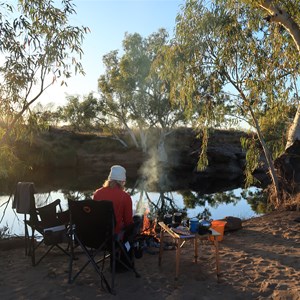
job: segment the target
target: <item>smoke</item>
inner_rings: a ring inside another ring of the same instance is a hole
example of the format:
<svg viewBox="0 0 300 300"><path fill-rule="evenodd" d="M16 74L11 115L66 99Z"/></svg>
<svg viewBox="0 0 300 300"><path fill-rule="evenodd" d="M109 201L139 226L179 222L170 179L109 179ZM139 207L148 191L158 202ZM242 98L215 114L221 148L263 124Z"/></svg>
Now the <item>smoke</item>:
<svg viewBox="0 0 300 300"><path fill-rule="evenodd" d="M172 185L168 174L171 168L170 168L172 164L176 163L176 160L173 153L172 157L166 149L166 145L165 140L166 135L163 135L157 144L148 150L148 159L145 161L140 170L141 178L141 183L139 187L141 189L156 191L161 192L168 191Z"/></svg>
<svg viewBox="0 0 300 300"><path fill-rule="evenodd" d="M149 210L149 206L147 201L146 200L144 196L145 192L143 189L142 189L140 193L140 196L136 206L136 210L135 214L140 215L144 215L145 211L147 211Z"/></svg>
<svg viewBox="0 0 300 300"><path fill-rule="evenodd" d="M148 153L148 159L145 161L140 170L141 174L141 181L140 188L148 190L148 189L152 189L156 186L159 181L159 179L161 172L161 168L158 163L158 153L156 149L152 148Z"/></svg>
<svg viewBox="0 0 300 300"><path fill-rule="evenodd" d="M179 149L178 144L182 143L182 136L170 135L170 131L169 134L160 135L160 138L152 141L152 147L148 151L148 157L142 166L139 171L139 181L136 186L140 193L140 197L136 204L136 214L141 215L150 212L151 200L148 195L148 192L159 192L162 198L165 193L172 191L174 187L174 182L175 178L172 179L170 170L174 167L178 166Z"/></svg>

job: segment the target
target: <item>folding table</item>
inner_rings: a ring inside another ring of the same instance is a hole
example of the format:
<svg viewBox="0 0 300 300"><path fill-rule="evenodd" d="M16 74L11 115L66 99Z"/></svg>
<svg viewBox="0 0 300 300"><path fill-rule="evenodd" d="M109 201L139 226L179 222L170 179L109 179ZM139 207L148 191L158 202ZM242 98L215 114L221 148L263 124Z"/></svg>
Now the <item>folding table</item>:
<svg viewBox="0 0 300 300"><path fill-rule="evenodd" d="M183 232L179 234L175 227L174 230L167 225L163 222L158 222L159 226L161 227L160 236L159 264L161 266L163 250L163 244L165 232L175 240L176 248L176 267L175 280L177 280L179 275L179 270L180 256L181 248L185 242L185 241L189 240L193 240L194 244L194 255L195 263L197 263L198 253L198 240L205 240L206 238L208 241L211 236L215 247L216 267L216 273L218 278L220 272L219 263L219 248L218 241L217 237L221 235L220 233L213 229L210 229L212 233L210 234L199 235L198 233L192 234L194 233L187 232L185 233ZM173 231L176 230L177 232Z"/></svg>

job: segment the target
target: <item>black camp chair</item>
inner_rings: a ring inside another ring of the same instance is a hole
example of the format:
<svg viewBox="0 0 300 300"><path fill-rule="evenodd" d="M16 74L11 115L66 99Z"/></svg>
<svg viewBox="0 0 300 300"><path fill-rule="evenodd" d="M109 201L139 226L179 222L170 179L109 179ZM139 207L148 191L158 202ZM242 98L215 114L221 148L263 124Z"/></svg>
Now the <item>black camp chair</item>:
<svg viewBox="0 0 300 300"><path fill-rule="evenodd" d="M35 266L39 264L54 247L60 250L65 254L69 256L69 243L70 241L67 235L68 217L68 212L63 212L60 203L60 199L58 199L53 202L45 206L37 208L33 210L30 216L30 220L26 222L31 228L32 232L31 236L30 249L30 253L32 260L32 265ZM36 250L43 244L48 246L43 254L37 261L36 257ZM41 239L37 244L35 234L37 232L41 235ZM68 244L65 250L61 244Z"/></svg>
<svg viewBox="0 0 300 300"><path fill-rule="evenodd" d="M33 267L39 264L53 248L58 248L64 253L69 255L68 251L63 248L61 244L66 242L69 243L66 233L66 229L68 224L69 212L63 212L60 203L60 198L45 206L36 208L34 193L35 195L35 187L33 182L18 182L17 185L14 197L13 206L17 213L24 213L25 237L25 254L31 257ZM36 250L44 243L47 247L43 255L36 261ZM41 236L41 240L36 244L36 232ZM31 236L29 233L31 228Z"/></svg>
<svg viewBox="0 0 300 300"><path fill-rule="evenodd" d="M35 199L34 195L35 191L35 187L33 182L18 182L16 188L12 205L12 208L16 210L16 212L20 214L24 214L24 227L25 237L25 256L30 254L29 246L30 248L30 238L28 228L28 221L36 222L35 203Z"/></svg>
<svg viewBox="0 0 300 300"><path fill-rule="evenodd" d="M135 269L133 260L126 250L122 242L117 237L114 232L115 224L115 218L112 201L101 201L87 200L79 201L69 200L70 222L70 234L72 238L70 259L69 272L69 283L73 282L90 263L101 278L101 286L111 293L115 294L114 286L115 282L115 274L116 262L120 263L129 270L134 272L137 278L139 275ZM79 246L86 256L87 260L75 274L73 274L74 262L79 260L75 260L74 247ZM106 259L110 261L110 273L111 279L110 284L106 278L108 274L104 274L104 268Z"/></svg>

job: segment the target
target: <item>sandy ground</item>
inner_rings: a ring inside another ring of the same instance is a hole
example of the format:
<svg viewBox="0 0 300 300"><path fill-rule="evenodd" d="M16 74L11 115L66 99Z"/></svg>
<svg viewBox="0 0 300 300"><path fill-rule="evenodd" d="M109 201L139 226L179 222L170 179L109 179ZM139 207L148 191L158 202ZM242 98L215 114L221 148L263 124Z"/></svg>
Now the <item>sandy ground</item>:
<svg viewBox="0 0 300 300"><path fill-rule="evenodd" d="M116 274L116 295L111 295L102 289L99 278L90 266L72 284L68 284L68 257L63 255L59 252L50 254L36 267L31 266L30 257L25 256L24 247L8 246L0 242L0 299L137 299L202 299L206 300L211 299L290 299L295 300L300 298L300 223L293 221L300 216L300 212L277 212L265 216L248 220L243 222L243 229L225 235L224 239L220 244L220 257L221 275L218 281L215 272L215 256L213 246L207 241L202 242L199 248L199 259L196 265L193 260L193 247L187 242L182 249L179 280L174 280L175 270L175 250L165 250L163 257L162 265L158 267L158 249L154 247L146 249L142 258L136 260L136 267L142 278L136 278L134 274L130 272ZM110 273L106 272L109 279Z"/></svg>

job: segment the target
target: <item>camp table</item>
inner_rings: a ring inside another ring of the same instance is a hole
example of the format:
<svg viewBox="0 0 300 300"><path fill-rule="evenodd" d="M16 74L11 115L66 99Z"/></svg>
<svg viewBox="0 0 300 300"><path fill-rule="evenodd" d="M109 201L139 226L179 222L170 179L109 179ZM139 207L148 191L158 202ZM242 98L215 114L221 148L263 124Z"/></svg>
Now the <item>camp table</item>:
<svg viewBox="0 0 300 300"><path fill-rule="evenodd" d="M212 240L214 247L215 245L216 267L216 273L218 278L220 272L219 263L219 251L218 238L216 238L222 234L213 229L210 229L212 233L210 234L199 235L198 233L194 234L187 231L182 231L171 228L163 222L158 222L159 226L161 227L160 236L159 264L161 266L163 250L163 246L164 234L166 233L174 239L176 247L176 267L175 280L177 280L179 275L179 270L180 256L181 248L186 240L194 240L194 255L195 263L197 263L198 253L198 240Z"/></svg>

